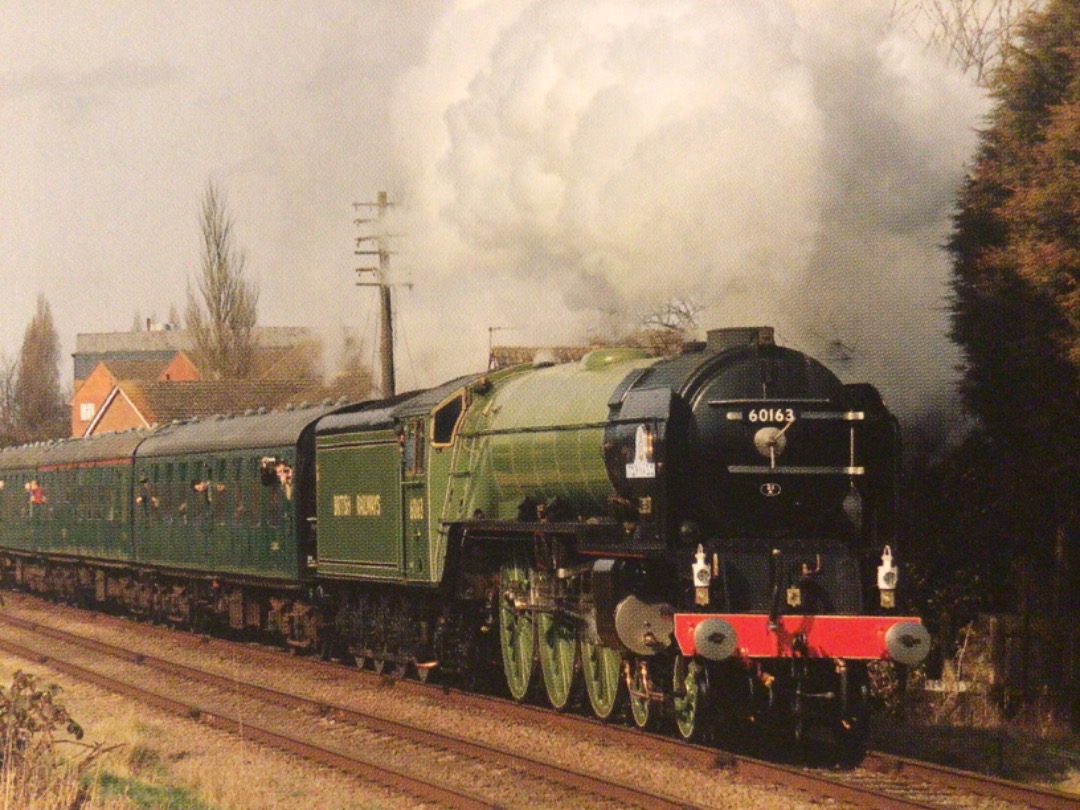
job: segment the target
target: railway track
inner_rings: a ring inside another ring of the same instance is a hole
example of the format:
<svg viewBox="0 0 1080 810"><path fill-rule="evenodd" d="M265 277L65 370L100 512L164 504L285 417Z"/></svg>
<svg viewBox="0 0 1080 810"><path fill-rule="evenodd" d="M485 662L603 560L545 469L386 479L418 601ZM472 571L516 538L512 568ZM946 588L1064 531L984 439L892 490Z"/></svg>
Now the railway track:
<svg viewBox="0 0 1080 810"><path fill-rule="evenodd" d="M548 783L577 796L604 800L614 807L639 807L663 810L705 810L705 806L671 797L664 792L626 785L608 778L541 759L518 755L460 737L438 732L286 692L229 678L170 660L83 637L9 615L0 615L0 622L34 637L47 639L54 649L48 651L0 637L0 650L43 664L73 677L138 700L175 715L202 722L331 767L371 780L427 801L454 808L504 808L504 799L494 798L451 781L434 778L423 768L407 768L350 750L342 750L294 733L236 717L227 709L212 707L208 701L178 700L159 688L149 688L70 660L70 649L57 651L54 643L107 657L202 686L226 695L240 696L267 706L300 712L318 720L349 724L393 741L383 747L394 747L403 741L422 750L419 756L413 751L408 758L422 763L448 754L508 771L514 779L497 776L492 781L506 784L525 775L534 782ZM535 797L535 788L526 784L519 787ZM249 707L246 717L260 716Z"/></svg>
<svg viewBox="0 0 1080 810"><path fill-rule="evenodd" d="M671 739L482 695L458 692L435 685L389 678L347 668L348 676L369 680L406 696L425 697L467 712L495 713L524 726L567 729L635 750L674 761L696 771L716 774L719 769L748 781L791 788L814 797L825 797L854 806L882 808L926 808L949 807L995 808L1024 807L1080 810L1080 797L873 752L859 768L843 771L790 766L687 744ZM248 693L252 698L290 708L306 714L371 728L399 740L418 734L419 744L495 764L616 806L683 807L705 806L660 793L646 791L547 761L538 761L479 743L363 714L355 710L252 684L244 684L159 657L78 636L41 623L0 612L0 623L61 642L215 688ZM421 797L425 788L402 781L416 778L415 774L390 773L382 776L370 770L374 763L355 764L325 760L315 751L290 749L288 741L266 740L266 744L294 752ZM243 651L243 655L280 667L294 666L325 677L328 665L308 659L289 657L276 651L215 639L202 645ZM429 799L453 807L495 806L490 800L478 795L445 796ZM184 705L170 710L227 728L231 721L203 708ZM42 653L29 649L19 653L0 642L2 648L40 660ZM51 653L46 663L64 669ZM169 634L198 644L191 635ZM93 675L85 677L71 671L72 676L96 682ZM250 723L244 730L254 738Z"/></svg>
<svg viewBox="0 0 1080 810"><path fill-rule="evenodd" d="M1080 796L988 776L881 752L872 751L867 753L863 763L863 770L884 779L898 776L908 781L953 789L959 794L967 793L994 799L1024 807L1039 808L1043 810L1080 810Z"/></svg>

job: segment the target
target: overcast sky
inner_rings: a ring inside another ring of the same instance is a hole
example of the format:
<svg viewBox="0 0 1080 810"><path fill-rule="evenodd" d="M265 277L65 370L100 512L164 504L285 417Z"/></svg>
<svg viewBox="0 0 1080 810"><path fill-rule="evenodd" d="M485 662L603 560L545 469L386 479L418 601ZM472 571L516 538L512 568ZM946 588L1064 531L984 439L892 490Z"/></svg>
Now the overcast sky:
<svg viewBox="0 0 1080 810"><path fill-rule="evenodd" d="M773 323L783 341L818 353L835 339L851 350L844 376L870 378L905 406L947 389L955 359L945 340L948 265L941 251L953 199L987 105L982 93L913 37L890 29L884 2L816 2L553 0L333 2L59 2L6 0L0 15L0 260L5 302L0 351L16 354L39 292L48 296L68 359L78 332L127 330L136 313L164 320L173 304L181 309L200 260L198 208L210 180L222 189L252 276L261 284L260 323L319 327L335 339L347 325L374 339L374 294L355 287L353 204L386 189L395 203L393 268L399 288L399 388L428 385L485 365L489 326L501 343L578 342L675 296L699 302L703 327Z"/></svg>

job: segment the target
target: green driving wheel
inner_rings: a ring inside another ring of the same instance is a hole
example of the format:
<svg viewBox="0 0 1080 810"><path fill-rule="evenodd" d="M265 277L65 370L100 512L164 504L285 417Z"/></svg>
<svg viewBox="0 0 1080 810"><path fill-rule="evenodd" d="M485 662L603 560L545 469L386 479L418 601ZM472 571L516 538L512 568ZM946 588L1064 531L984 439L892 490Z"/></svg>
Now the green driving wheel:
<svg viewBox="0 0 1080 810"><path fill-rule="evenodd" d="M581 663L588 699L593 712L598 719L607 720L611 718L625 692L625 685L622 678L622 655L618 651L587 640L583 636L580 640Z"/></svg>
<svg viewBox="0 0 1080 810"><path fill-rule="evenodd" d="M675 662L673 682L673 706L676 725L680 735L687 741L696 741L701 737L705 723L707 701L704 667L698 662L680 655Z"/></svg>
<svg viewBox="0 0 1080 810"><path fill-rule="evenodd" d="M564 710L573 700L577 678L577 640L575 627L566 620L549 613L541 613L536 616L536 631L538 652L545 689L551 706L557 710Z"/></svg>
<svg viewBox="0 0 1080 810"><path fill-rule="evenodd" d="M636 726L643 730L650 730L655 727L659 713L660 705L649 696L656 692L649 672L647 659L639 657L632 662L631 682L629 700L632 718Z"/></svg>
<svg viewBox="0 0 1080 810"><path fill-rule="evenodd" d="M500 576L499 629L501 652L508 689L515 700L523 700L530 689L535 665L535 629L532 613L516 609L514 602L514 594L525 594L529 591L530 571L526 566L509 565L502 568Z"/></svg>

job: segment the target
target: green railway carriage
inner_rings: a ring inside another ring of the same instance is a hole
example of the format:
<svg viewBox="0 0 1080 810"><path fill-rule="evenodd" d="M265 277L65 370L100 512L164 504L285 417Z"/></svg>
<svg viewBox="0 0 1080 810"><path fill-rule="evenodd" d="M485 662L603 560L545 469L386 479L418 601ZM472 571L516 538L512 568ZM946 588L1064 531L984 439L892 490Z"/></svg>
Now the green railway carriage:
<svg viewBox="0 0 1080 810"><path fill-rule="evenodd" d="M149 433L142 431L130 431L82 440L72 440L8 449L0 453L0 544L11 550L37 554L43 553L121 563L131 561L133 550L130 504L134 452Z"/></svg>
<svg viewBox="0 0 1080 810"><path fill-rule="evenodd" d="M0 537L5 548L23 550L37 548L37 540L41 533L36 529L37 523L31 514L30 491L38 477L38 463L44 448L40 444L6 448L0 454L0 479Z"/></svg>
<svg viewBox="0 0 1080 810"><path fill-rule="evenodd" d="M134 467L133 525L136 540L133 559L141 565L250 580L302 580L312 573L316 556L314 529L314 422L331 409L327 406L230 417L218 417L166 427L152 435L139 447Z"/></svg>

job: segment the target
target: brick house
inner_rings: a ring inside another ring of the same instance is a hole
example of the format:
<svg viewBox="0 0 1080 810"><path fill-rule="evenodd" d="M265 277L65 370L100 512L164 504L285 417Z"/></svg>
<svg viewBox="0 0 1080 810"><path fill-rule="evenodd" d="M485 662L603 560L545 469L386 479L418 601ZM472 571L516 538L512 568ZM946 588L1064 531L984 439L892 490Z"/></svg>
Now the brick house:
<svg viewBox="0 0 1080 810"><path fill-rule="evenodd" d="M177 381L173 380L137 381L128 380L115 383L98 413L79 435L86 436L135 428L147 428L189 418L240 413L261 408L272 409L290 404L299 405L312 388L310 380L222 380L204 381L199 380Z"/></svg>
<svg viewBox="0 0 1080 810"><path fill-rule="evenodd" d="M179 329L160 328L134 332L78 334L74 362L74 394L71 400L72 436L146 427L184 418L282 405L306 391L316 394L321 384L321 345L312 331L294 327L260 327L255 330L256 347L253 372L245 381L203 381L190 332Z"/></svg>

